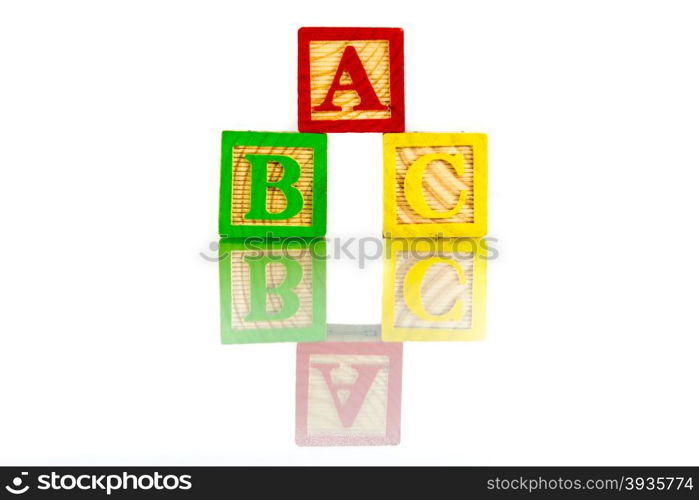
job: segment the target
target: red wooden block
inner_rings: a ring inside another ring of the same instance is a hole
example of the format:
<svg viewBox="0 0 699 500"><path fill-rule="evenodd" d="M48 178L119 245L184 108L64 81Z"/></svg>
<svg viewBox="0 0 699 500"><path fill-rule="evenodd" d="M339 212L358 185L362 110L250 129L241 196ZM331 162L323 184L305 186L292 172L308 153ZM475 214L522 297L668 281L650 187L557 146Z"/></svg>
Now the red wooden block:
<svg viewBox="0 0 699 500"><path fill-rule="evenodd" d="M399 28L305 28L298 29L298 124L300 132L403 132L405 128L404 121L404 85L403 30Z"/></svg>
<svg viewBox="0 0 699 500"><path fill-rule="evenodd" d="M297 348L296 399L296 443L301 446L396 445L400 442L401 385L402 379L402 343L364 342L324 342L320 343L299 343Z"/></svg>

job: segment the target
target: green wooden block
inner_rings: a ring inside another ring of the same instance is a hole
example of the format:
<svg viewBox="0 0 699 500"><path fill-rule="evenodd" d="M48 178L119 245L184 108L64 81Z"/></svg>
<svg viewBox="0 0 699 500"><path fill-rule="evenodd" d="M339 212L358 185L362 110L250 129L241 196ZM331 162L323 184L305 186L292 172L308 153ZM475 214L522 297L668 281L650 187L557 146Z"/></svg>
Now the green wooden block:
<svg viewBox="0 0 699 500"><path fill-rule="evenodd" d="M221 299L221 339L223 344L278 342L318 342L326 339L326 248L324 239L289 238L273 241L256 238L241 239L222 239L219 246L220 293Z"/></svg>
<svg viewBox="0 0 699 500"><path fill-rule="evenodd" d="M223 237L237 238L250 236L275 237L295 236L308 237L323 237L326 232L327 188L327 135L310 133L238 132L225 130L222 134L221 174L219 221L219 234Z"/></svg>

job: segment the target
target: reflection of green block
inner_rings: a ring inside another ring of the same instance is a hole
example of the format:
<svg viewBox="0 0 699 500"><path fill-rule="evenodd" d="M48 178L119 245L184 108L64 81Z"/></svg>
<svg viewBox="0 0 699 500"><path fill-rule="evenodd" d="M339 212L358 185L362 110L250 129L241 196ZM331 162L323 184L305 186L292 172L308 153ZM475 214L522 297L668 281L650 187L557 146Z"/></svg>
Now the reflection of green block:
<svg viewBox="0 0 699 500"><path fill-rule="evenodd" d="M221 336L223 344L240 343L287 342L316 342L325 340L326 334L325 240L296 238L270 242L257 237L244 240L224 239L220 242L219 259L221 302Z"/></svg>

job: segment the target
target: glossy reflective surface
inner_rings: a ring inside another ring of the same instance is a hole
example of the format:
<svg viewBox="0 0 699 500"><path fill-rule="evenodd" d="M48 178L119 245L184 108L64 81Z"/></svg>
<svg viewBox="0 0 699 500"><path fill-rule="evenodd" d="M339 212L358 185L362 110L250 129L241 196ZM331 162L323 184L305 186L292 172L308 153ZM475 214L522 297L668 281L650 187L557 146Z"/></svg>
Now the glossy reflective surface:
<svg viewBox="0 0 699 500"><path fill-rule="evenodd" d="M403 341L449 341L482 340L485 336L485 277L488 248L484 240L397 239L385 241L383 308L382 324L326 324L326 243L324 239L298 240L221 240L219 247L221 306L221 340L223 344L289 342L299 342L296 357L296 443L301 446L396 445L400 443Z"/></svg>

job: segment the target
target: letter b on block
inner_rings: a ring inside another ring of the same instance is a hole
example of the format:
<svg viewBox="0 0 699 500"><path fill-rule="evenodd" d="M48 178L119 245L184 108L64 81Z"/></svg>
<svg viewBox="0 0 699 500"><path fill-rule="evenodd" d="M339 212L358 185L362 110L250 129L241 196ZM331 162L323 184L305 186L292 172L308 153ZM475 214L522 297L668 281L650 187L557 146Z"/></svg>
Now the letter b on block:
<svg viewBox="0 0 699 500"><path fill-rule="evenodd" d="M303 269L299 260L293 259L288 256L282 256L275 259L271 255L263 256L245 256L244 260L248 267L249 277L249 311L244 320L249 322L281 320L287 319L295 315L299 309L300 303L299 296L293 291L301 282L303 278ZM268 275L273 275L273 269L268 269L276 264L283 268L283 277L280 282L271 286L268 283ZM270 296L276 296L279 305L278 309L270 312L268 308L268 299L275 300Z"/></svg>
<svg viewBox="0 0 699 500"><path fill-rule="evenodd" d="M327 136L319 134L244 132L233 132L225 131L222 137L220 208L219 219L219 232L223 237L272 236L288 236L311 237L324 236L326 228L326 176Z"/></svg>
<svg viewBox="0 0 699 500"><path fill-rule="evenodd" d="M326 335L325 312L325 241L321 239L312 240L292 239L281 242L256 240L243 240L221 240L219 258L221 305L221 343L301 342L316 342L324 340Z"/></svg>
<svg viewBox="0 0 699 500"><path fill-rule="evenodd" d="M243 217L247 220L286 220L296 216L302 210L304 202L302 193L293 185L300 180L301 169L297 160L290 156L278 155L266 155L246 154L245 158L250 165L250 211ZM270 188L278 189L285 197L285 206L280 212L270 213L267 204L267 196ZM281 179L275 181L269 181L269 167L274 164L278 164L282 171Z"/></svg>

